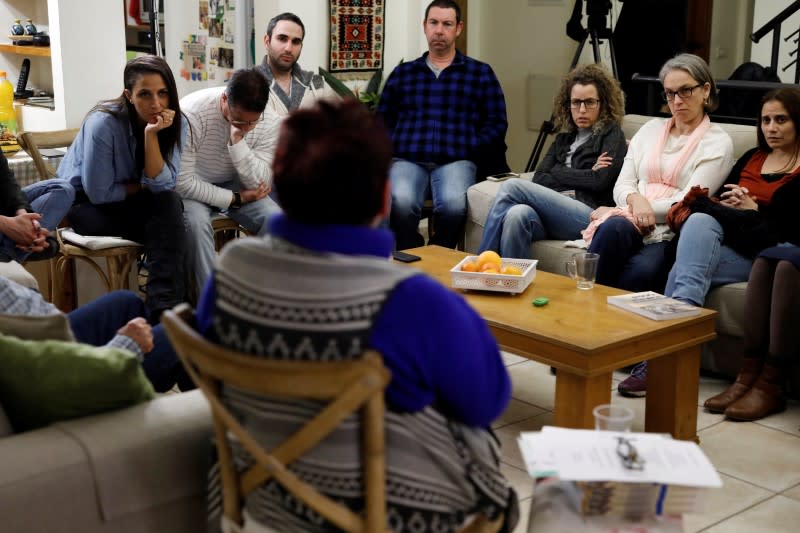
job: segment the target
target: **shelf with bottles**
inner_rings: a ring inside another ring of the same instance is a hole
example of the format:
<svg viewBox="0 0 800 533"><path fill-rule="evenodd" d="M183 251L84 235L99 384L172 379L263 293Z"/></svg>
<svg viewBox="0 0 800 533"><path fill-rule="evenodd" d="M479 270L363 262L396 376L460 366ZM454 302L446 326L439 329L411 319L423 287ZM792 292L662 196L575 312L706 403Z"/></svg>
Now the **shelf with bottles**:
<svg viewBox="0 0 800 533"><path fill-rule="evenodd" d="M49 46L23 46L6 43L0 43L0 52L13 53L13 54L44 57L51 57L51 50Z"/></svg>

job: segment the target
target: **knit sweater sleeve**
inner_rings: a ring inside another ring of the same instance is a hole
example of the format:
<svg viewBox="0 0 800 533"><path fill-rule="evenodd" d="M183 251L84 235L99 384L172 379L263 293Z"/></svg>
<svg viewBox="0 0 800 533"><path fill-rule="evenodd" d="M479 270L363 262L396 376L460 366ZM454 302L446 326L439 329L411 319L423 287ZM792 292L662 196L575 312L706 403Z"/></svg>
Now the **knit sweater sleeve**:
<svg viewBox="0 0 800 533"><path fill-rule="evenodd" d="M187 110L185 114L190 125L190 129L185 141L180 160L180 170L177 178L176 191L181 197L211 205L223 209L229 207L233 198L231 191L215 185L203 179L197 175L198 157L200 147L204 141L204 135L206 127L201 116Z"/></svg>
<svg viewBox="0 0 800 533"><path fill-rule="evenodd" d="M252 133L236 144L227 146L229 154L243 187L247 189L257 188L261 182L266 182L270 186L272 181L272 164L282 118L272 111L265 111L265 117L256 127Z"/></svg>
<svg viewBox="0 0 800 533"><path fill-rule="evenodd" d="M499 353L499 349L484 320L458 295L427 276L420 275L405 280L395 288L375 322L370 342L372 346L382 354L387 365L392 370L392 381L387 391L387 402L396 408L413 412L432 404L446 415L471 426L486 427L503 412L510 398L510 380Z"/></svg>

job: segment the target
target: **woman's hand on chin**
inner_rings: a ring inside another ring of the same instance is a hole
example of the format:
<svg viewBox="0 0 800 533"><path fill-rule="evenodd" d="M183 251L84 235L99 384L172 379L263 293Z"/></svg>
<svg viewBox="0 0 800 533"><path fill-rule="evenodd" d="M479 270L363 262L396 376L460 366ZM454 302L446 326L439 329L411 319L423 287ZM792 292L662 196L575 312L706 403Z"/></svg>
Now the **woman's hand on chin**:
<svg viewBox="0 0 800 533"><path fill-rule="evenodd" d="M145 133L151 132L156 133L172 126L173 120L175 115L175 111L169 109L165 109L156 115L154 120L145 125Z"/></svg>

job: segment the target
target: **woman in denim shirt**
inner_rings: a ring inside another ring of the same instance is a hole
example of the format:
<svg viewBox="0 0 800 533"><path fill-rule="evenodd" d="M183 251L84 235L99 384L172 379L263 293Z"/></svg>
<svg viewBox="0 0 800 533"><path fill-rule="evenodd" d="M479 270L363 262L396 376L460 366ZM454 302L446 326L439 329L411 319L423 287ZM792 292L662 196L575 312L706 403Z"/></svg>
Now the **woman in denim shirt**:
<svg viewBox="0 0 800 533"><path fill-rule="evenodd" d="M147 261L148 278L146 289L150 322L156 323L162 311L184 300L184 277L185 239L181 199L174 191L180 158L181 144L187 126L180 111L175 79L165 60L154 56L144 56L128 61L124 71L124 92L117 98L101 102L90 111L58 171L58 176L69 181L76 190L75 202L67 217L76 232L88 235L113 235L140 242L144 245Z"/></svg>

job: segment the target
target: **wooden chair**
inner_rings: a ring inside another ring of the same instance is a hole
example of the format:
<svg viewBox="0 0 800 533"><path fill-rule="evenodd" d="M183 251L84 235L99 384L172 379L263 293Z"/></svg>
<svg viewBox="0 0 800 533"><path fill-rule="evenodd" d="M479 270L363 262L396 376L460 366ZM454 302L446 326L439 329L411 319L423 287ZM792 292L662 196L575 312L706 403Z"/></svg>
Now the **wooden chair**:
<svg viewBox="0 0 800 533"><path fill-rule="evenodd" d="M101 278L107 291L128 288L128 276L132 267L137 261L143 250L143 246L121 246L96 250L85 248L62 240L60 232L56 232L60 247L60 254L50 261L50 280L49 300L63 311L68 311L76 307L74 265L74 260L80 260L91 266ZM79 130L75 128L57 131L41 132L26 131L18 133L17 138L20 145L32 158L39 174L40 181L55 177L55 172L47 166L40 151L41 148L57 148L70 146ZM94 259L106 259L107 275Z"/></svg>
<svg viewBox="0 0 800 533"><path fill-rule="evenodd" d="M249 232L232 219L220 213L211 216L212 229L214 234L215 246L216 251L219 252L225 244L244 234L248 236Z"/></svg>
<svg viewBox="0 0 800 533"><path fill-rule="evenodd" d="M222 485L224 515L236 524L242 525L241 509L244 497L266 481L273 478L292 494L338 527L349 532L385 532L386 519L384 427L384 390L391 378L378 353L369 351L360 360L348 362L273 361L236 352L208 342L191 327L192 309L185 303L172 310L163 314L162 321L172 344L190 375L209 401L213 417ZM362 415L363 450L362 461L364 480L366 515L362 517L324 495L298 478L287 466L321 441L348 416L360 411ZM222 383L260 394L295 399L311 399L329 402L320 413L273 450L265 450L240 424L220 399L220 387ZM255 464L242 474L234 469L228 433L233 434L253 458Z"/></svg>

